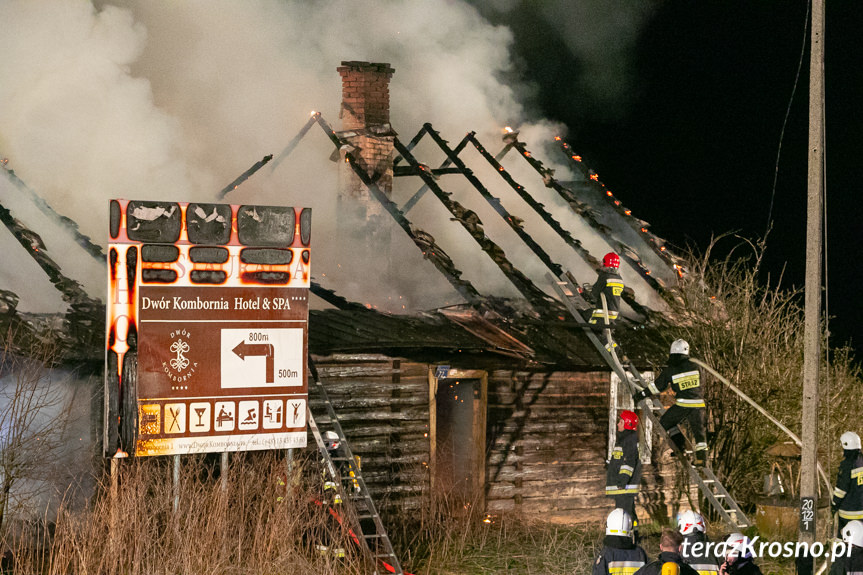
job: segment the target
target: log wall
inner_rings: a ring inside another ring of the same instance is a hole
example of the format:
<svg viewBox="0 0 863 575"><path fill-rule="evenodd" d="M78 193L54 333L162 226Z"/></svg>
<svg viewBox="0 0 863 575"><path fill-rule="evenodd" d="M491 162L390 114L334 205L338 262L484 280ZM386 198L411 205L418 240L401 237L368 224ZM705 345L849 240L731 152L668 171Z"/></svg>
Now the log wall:
<svg viewBox="0 0 863 575"><path fill-rule="evenodd" d="M562 523L602 522L613 507L611 499L604 497L608 431L609 372L535 372L498 370L489 372L486 439L486 510L495 514L514 512ZM430 482L429 405L428 365L376 355L342 355L316 359L316 365L355 453L361 456L364 477L379 507L418 508L428 499ZM660 455L668 449L655 437L652 460L661 464L644 465L639 519L667 517L680 501L680 488L675 485L675 470L671 462Z"/></svg>
<svg viewBox="0 0 863 575"><path fill-rule="evenodd" d="M378 508L412 509L420 506L429 489L429 431L428 366L379 355L355 355L332 356L315 360L319 375L334 407L354 453L361 457L363 476ZM316 404L312 402L312 409L315 414ZM314 440L310 438L310 445L314 445Z"/></svg>

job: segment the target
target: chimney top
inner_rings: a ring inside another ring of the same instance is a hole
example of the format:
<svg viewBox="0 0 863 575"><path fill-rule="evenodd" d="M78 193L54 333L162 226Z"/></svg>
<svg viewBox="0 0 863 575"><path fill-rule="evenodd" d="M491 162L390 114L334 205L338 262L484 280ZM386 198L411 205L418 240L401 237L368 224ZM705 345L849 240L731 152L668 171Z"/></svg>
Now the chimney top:
<svg viewBox="0 0 863 575"><path fill-rule="evenodd" d="M391 75L396 71L390 65L389 63L374 63L362 61L342 61L341 66L336 70L341 74L348 71L367 72L375 72L383 74Z"/></svg>

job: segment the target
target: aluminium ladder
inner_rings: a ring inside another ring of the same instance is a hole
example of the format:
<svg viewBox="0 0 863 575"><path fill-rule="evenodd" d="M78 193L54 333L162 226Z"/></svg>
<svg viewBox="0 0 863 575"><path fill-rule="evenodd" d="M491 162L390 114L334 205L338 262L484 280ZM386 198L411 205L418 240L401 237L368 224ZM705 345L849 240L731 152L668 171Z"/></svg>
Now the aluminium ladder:
<svg viewBox="0 0 863 575"><path fill-rule="evenodd" d="M684 453L680 453L666 431L658 422L664 410L656 397L646 398L646 416L653 424L654 429L661 435L687 470L690 477L690 483L697 485L706 499L728 525L735 530L743 530L752 524L710 468L694 466ZM633 390L639 391L648 385L632 363L624 356L625 368L615 351L616 344L612 341L610 328L605 330L607 343L603 344L597 335L592 329L585 329L586 334L601 356L622 381L626 382ZM592 308L579 292L575 280L568 271L558 278L547 274L556 293L558 294L572 316L587 328L589 325L579 311ZM602 299L605 307L605 299L603 294Z"/></svg>
<svg viewBox="0 0 863 575"><path fill-rule="evenodd" d="M308 412L309 425L325 465L325 471L330 475L338 493L345 500L352 502L356 513L350 513L355 540L375 565L382 562L386 571L398 575L405 575L361 473L360 466L351 449L332 404L318 376L315 365L309 356L308 361L314 384L309 386L310 392L313 387L326 409L326 414L319 420L314 419L310 406ZM325 432L332 431L338 436L340 447L335 455L331 454L322 436L321 427Z"/></svg>

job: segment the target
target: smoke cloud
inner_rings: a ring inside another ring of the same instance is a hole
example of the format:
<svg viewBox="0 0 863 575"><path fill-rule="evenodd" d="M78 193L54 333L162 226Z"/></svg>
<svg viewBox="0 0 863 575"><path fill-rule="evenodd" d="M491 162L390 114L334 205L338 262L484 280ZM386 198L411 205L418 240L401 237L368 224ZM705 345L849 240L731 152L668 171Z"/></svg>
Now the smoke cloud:
<svg viewBox="0 0 863 575"><path fill-rule="evenodd" d="M527 88L504 80L514 78L511 31L489 23L471 6L461 0L317 2L294 0L104 2L7 0L0 4L4 33L0 38L0 153L20 177L59 211L79 223L82 231L104 246L109 198L217 202L217 192L266 154L278 154L316 109L337 129L342 82L335 69L344 59L390 63L396 70L391 87L391 122L405 142L428 121L447 139L456 140L472 129L493 149L505 124L522 127L522 138L538 152L562 127L536 118L517 98ZM338 172L328 159L333 146L316 127L290 157L274 169L265 167L223 201L313 207L314 275L318 279L352 257L347 246L332 246ZM434 233L465 274L488 289L513 295L500 273L446 214ZM452 289L393 224L392 235L408 245L403 268L417 270L407 282L411 288L447 292L434 303L453 303ZM482 218L486 232L510 253L525 252L493 214ZM431 200L425 198L409 216L421 221ZM559 218L570 228L579 227L570 211ZM538 268L535 262L515 262L518 267ZM581 226L573 235L596 236ZM566 179L566 169L558 166L557 178ZM601 238L591 251L604 252ZM524 166L520 176L536 178ZM514 214L528 209L522 205L513 206ZM402 204L412 191L400 191ZM362 301L364 295L342 293Z"/></svg>

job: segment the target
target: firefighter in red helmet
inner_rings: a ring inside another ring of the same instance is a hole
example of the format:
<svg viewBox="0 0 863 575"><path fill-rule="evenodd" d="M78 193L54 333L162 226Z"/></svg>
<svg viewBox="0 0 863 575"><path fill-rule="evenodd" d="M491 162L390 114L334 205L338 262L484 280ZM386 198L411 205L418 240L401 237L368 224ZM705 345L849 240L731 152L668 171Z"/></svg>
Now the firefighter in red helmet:
<svg viewBox="0 0 863 575"><path fill-rule="evenodd" d="M635 412L628 410L619 411L616 441L608 465L606 487L606 495L614 498L615 507L624 509L632 519L633 525L633 533L638 542L638 523L635 508L635 501L638 493L641 474L641 464L639 456L638 439L638 416Z"/></svg>
<svg viewBox="0 0 863 575"><path fill-rule="evenodd" d="M619 315L620 305L620 299L624 289L624 283L618 272L620 264L620 258L615 252L609 252L603 257L602 266L596 281L592 287L589 295L592 300L594 308L588 320L590 324L599 330L610 328Z"/></svg>

